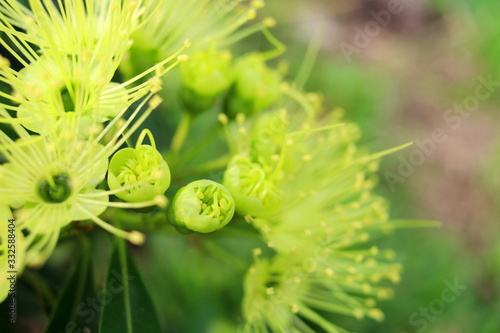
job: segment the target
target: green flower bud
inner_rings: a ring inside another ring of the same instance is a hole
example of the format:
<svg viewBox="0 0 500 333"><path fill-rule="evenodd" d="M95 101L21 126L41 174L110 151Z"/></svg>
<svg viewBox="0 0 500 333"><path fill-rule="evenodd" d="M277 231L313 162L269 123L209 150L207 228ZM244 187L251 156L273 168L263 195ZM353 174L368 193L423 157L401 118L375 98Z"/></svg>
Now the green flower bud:
<svg viewBox="0 0 500 333"><path fill-rule="evenodd" d="M225 102L225 111L230 117L234 117L239 113L250 115L267 108L273 104L280 96L280 87L282 80L281 76L277 71L267 67L264 60L260 54L250 54L239 59L235 66L235 82L230 91Z"/></svg>
<svg viewBox="0 0 500 333"><path fill-rule="evenodd" d="M209 233L220 229L229 223L234 214L235 208L235 203L230 193L225 187L220 184L210 180L199 180L190 183L177 192L170 207L167 215L169 222L181 232L187 233L193 231L201 233Z"/></svg>
<svg viewBox="0 0 500 333"><path fill-rule="evenodd" d="M283 195L275 183L266 173L264 169L260 164L252 162L249 156L243 155L235 155L230 162L224 174L223 183L230 192L236 203L236 210L240 215L263 216L272 215L281 209L283 201Z"/></svg>
<svg viewBox="0 0 500 333"><path fill-rule="evenodd" d="M181 93L181 100L189 112L196 114L206 110L213 106L218 96L229 87L233 79L233 75L231 65L231 54L227 51L219 51L212 47L206 50L197 52L190 56L189 60L180 66L181 77L183 85Z"/></svg>
<svg viewBox="0 0 500 333"><path fill-rule="evenodd" d="M111 190L124 189L115 193L116 196L128 202L135 202L151 200L158 195L164 193L170 185L171 180L169 167L160 154L153 146L147 145L139 145L135 148L125 148L115 153L110 162L108 172L108 185Z"/></svg>

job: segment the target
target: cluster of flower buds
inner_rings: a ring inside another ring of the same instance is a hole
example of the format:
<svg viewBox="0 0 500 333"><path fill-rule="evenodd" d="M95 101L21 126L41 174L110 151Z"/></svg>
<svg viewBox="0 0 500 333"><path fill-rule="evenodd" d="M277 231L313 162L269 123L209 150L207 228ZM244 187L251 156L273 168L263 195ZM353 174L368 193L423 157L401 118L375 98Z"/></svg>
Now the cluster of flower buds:
<svg viewBox="0 0 500 333"><path fill-rule="evenodd" d="M230 52L226 50L219 51L212 45L208 49L191 54L190 61L180 66L182 82L181 99L186 110L192 114L196 115L213 107L219 97L225 93L224 106L225 113L231 118L235 118L237 114L253 115L268 108L280 98L280 86L282 82L282 78L278 71L267 66L263 56L259 54L249 54L238 58L233 65Z"/></svg>

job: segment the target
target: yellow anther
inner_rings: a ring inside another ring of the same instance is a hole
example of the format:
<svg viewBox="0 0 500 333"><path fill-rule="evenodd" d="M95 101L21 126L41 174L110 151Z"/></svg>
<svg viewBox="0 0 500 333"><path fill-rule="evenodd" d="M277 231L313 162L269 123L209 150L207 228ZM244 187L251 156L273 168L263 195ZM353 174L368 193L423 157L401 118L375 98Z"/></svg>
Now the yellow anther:
<svg viewBox="0 0 500 333"><path fill-rule="evenodd" d="M384 313L381 310L377 309L371 309L369 310L368 311L368 316L373 319L379 322L383 321L385 316L384 317Z"/></svg>
<svg viewBox="0 0 500 333"><path fill-rule="evenodd" d="M242 113L238 113L236 116L236 122L241 125L245 122L245 118L246 119L244 114Z"/></svg>
<svg viewBox="0 0 500 333"><path fill-rule="evenodd" d="M248 12L248 19L251 20L255 19L257 15L256 10L252 9L251 8Z"/></svg>
<svg viewBox="0 0 500 333"><path fill-rule="evenodd" d="M276 26L276 20L273 18L271 17L269 17L263 20L263 24L267 27L272 27Z"/></svg>
<svg viewBox="0 0 500 333"><path fill-rule="evenodd" d="M248 133L247 129L244 127L240 127L239 126L238 131L241 135L246 136Z"/></svg>
<svg viewBox="0 0 500 333"><path fill-rule="evenodd" d="M10 67L10 62L7 58L3 57L0 54L0 68L5 67Z"/></svg>
<svg viewBox="0 0 500 333"><path fill-rule="evenodd" d="M302 160L307 162L312 160L312 156L310 154L306 154L302 156Z"/></svg>
<svg viewBox="0 0 500 333"><path fill-rule="evenodd" d="M217 117L220 123L224 125L228 124L228 118L226 114L220 113Z"/></svg>
<svg viewBox="0 0 500 333"><path fill-rule="evenodd" d="M364 302L367 307L372 307L376 306L376 301L374 299L370 298L368 300L367 298Z"/></svg>
<svg viewBox="0 0 500 333"><path fill-rule="evenodd" d="M156 77L154 77L148 82L150 83L149 90L150 92L155 93L159 92L162 88L162 82L160 78ZM154 108L156 108L159 104L159 103L154 106L153 106L152 102L154 102L154 97L153 97L149 105ZM159 101L161 102L162 100L160 99Z"/></svg>
<svg viewBox="0 0 500 333"><path fill-rule="evenodd" d="M265 6L265 2L261 0L254 0L253 2L252 0L251 6L256 9L259 9Z"/></svg>
<svg viewBox="0 0 500 333"><path fill-rule="evenodd" d="M358 319L362 319L364 317L364 313L363 310L359 309L355 309L354 311L353 309L353 316Z"/></svg>
<svg viewBox="0 0 500 333"><path fill-rule="evenodd" d="M168 203L168 199L163 195L157 195L153 200L157 206L162 207L166 207Z"/></svg>
<svg viewBox="0 0 500 333"><path fill-rule="evenodd" d="M128 239L132 244L137 245L142 245L145 241L145 236L143 233L134 230L129 233L129 235Z"/></svg>
<svg viewBox="0 0 500 333"><path fill-rule="evenodd" d="M161 103L163 101L162 98L156 95L154 96L153 96L149 102L149 106L154 109L155 108L157 108Z"/></svg>
<svg viewBox="0 0 500 333"><path fill-rule="evenodd" d="M264 225L262 226L262 230L264 233L268 233L272 230L268 227L270 226Z"/></svg>

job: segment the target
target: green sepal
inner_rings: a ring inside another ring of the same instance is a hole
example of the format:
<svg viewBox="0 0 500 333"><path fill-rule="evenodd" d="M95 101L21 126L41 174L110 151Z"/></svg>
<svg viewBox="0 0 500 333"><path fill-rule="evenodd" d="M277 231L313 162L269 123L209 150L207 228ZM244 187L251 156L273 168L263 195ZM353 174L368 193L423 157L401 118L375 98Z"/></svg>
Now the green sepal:
<svg viewBox="0 0 500 333"><path fill-rule="evenodd" d="M140 165L144 168L143 172L151 174L157 173L162 177L153 178L147 182L132 188L115 193L116 196L128 202L135 202L151 200L156 196L164 193L170 185L171 177L168 165L158 151L151 146L147 145L142 145L136 148L124 148L114 154L109 164L108 175L107 179L110 190L122 188L130 183L120 175L128 166L135 165ZM145 162L144 155L149 154L153 159Z"/></svg>

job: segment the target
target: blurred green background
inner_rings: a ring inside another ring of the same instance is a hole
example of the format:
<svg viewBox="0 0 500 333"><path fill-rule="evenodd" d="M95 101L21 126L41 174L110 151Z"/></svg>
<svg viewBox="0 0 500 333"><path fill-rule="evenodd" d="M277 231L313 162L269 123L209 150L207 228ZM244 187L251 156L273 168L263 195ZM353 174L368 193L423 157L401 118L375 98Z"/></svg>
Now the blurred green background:
<svg viewBox="0 0 500 333"><path fill-rule="evenodd" d="M376 150L414 141L414 145L385 158L380 173L379 191L392 202L392 218L428 219L440 221L443 227L430 230L401 230L384 240L385 244L394 248L405 267L402 281L396 288L396 296L383 306L387 319L383 322L345 320L345 327L357 332L411 333L416 332L462 333L476 332L491 333L500 332L500 134L500 61L500 2L493 0L430 0L426 1L344 0L294 1L287 2L271 1L263 11L281 22L274 31L288 46L285 58L290 60L290 73L297 73L304 64L305 51L313 38L322 38L321 47L305 90L322 90L327 106L344 108L347 118L359 123L363 130L365 144ZM432 133L441 128L441 137L436 141ZM452 288L456 297L447 294Z"/></svg>

